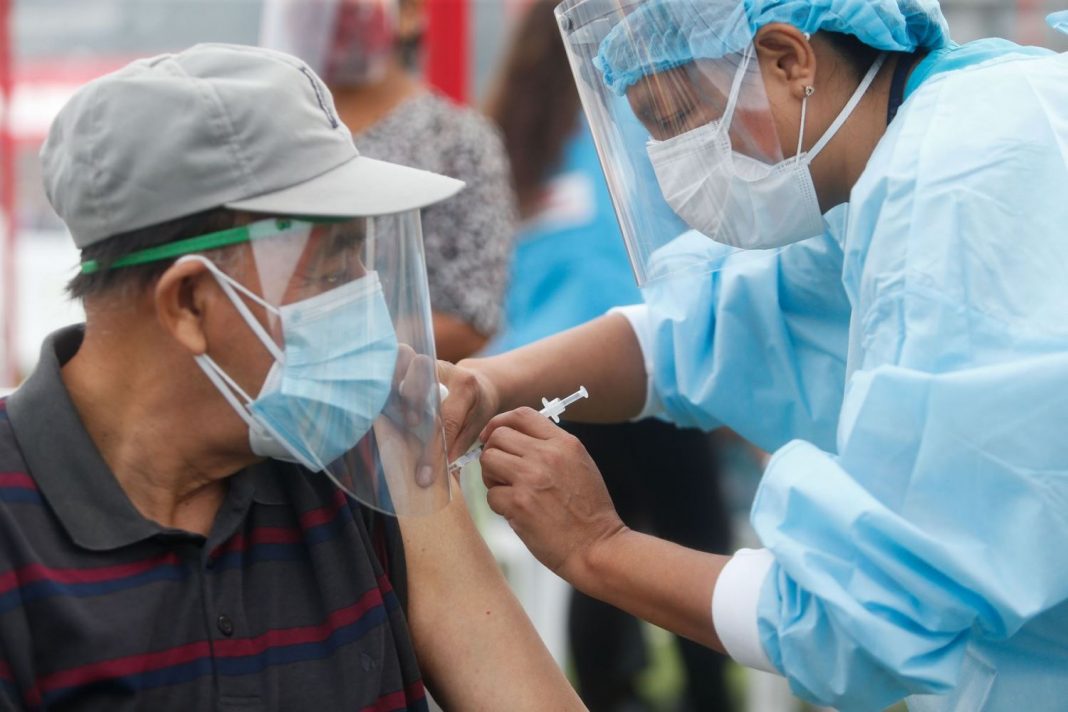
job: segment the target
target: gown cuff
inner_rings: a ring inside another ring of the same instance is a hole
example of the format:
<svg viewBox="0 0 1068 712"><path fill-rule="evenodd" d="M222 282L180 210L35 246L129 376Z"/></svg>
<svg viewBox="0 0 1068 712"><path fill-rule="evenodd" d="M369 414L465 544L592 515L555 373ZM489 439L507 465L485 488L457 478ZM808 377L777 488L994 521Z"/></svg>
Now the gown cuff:
<svg viewBox="0 0 1068 712"><path fill-rule="evenodd" d="M762 588L775 561L773 555L766 549L741 549L731 558L721 572L714 589L712 605L713 621L716 632L728 655L737 662L748 667L776 674L780 674L770 661L761 642L758 624L758 607Z"/></svg>
<svg viewBox="0 0 1068 712"><path fill-rule="evenodd" d="M646 397L644 405L640 413L631 420L633 422L660 415L663 411L663 406L655 390L653 376L655 372L654 349L655 338L654 329L647 304L638 304L629 306L617 307L609 310L608 314L619 314L626 318L635 334L642 354L646 375Z"/></svg>

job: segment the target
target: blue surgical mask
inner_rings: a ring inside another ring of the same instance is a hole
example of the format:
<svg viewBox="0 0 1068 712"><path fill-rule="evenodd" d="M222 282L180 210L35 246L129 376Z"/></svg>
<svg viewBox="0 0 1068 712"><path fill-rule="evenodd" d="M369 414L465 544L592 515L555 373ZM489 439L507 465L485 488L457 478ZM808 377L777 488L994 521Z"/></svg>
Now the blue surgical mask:
<svg viewBox="0 0 1068 712"><path fill-rule="evenodd" d="M387 402L398 356L398 343L378 276L373 272L322 294L276 308L228 276L205 258L196 254L182 259L195 259L207 265L249 326L275 359L257 398L251 399L208 355L197 356L197 363L249 426L250 445L254 454L297 463L319 472L355 446L364 437ZM279 317L284 345L280 350L237 294L238 290Z"/></svg>

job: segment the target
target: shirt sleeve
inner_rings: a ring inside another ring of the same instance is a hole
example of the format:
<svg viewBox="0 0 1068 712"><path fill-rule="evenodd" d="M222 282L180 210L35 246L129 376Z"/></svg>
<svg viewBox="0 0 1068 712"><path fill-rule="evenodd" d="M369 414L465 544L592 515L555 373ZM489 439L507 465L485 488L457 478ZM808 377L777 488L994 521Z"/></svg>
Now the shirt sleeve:
<svg viewBox="0 0 1068 712"><path fill-rule="evenodd" d="M844 382L851 305L841 285L842 253L832 233L841 222L841 213L828 215L829 233L777 251L734 253L698 234L677 240L669 249L690 251L714 268L713 272L686 274L651 284L644 289L645 312L624 312L635 326L648 368L651 385L646 409L682 426L710 430L725 424L764 450L774 450L795 436L833 447Z"/></svg>
<svg viewBox="0 0 1068 712"><path fill-rule="evenodd" d="M847 244L856 261L846 265L846 284L857 300L855 372L850 376L843 401L836 451L798 440L777 451L764 474L752 511L753 528L776 559L762 592L757 616L764 649L774 666L787 674L794 692L811 701L844 709L879 710L911 693L959 694L960 671L977 646L1000 650L1026 626L1035 625L1038 639L1064 641L1064 619L1044 616L1068 602L1068 571L1061 542L1068 541L1068 447L1064 429L1068 419L1068 324L1065 320L1068 206L1059 187L1068 183L1062 151L1046 143L1055 133L1032 96L1046 81L1035 64L1001 84L993 73L962 73L914 97L908 113L876 155L854 193ZM1016 660L1029 670L1031 689L1048 683L1038 676L1040 652ZM991 108L976 97L984 91L997 91L1004 101ZM1006 709L1001 704L963 704L953 709ZM1008 684L1012 669L998 670L996 685ZM1066 100L1062 73L1054 90ZM1063 681L1063 647L1056 653Z"/></svg>
<svg viewBox="0 0 1068 712"><path fill-rule="evenodd" d="M500 136L487 120L466 109L455 109L457 113L440 128L453 133L444 160L446 174L466 182L466 187L449 200L424 210L422 220L432 309L457 317L485 336L491 336L500 325L510 251L518 220L507 157Z"/></svg>
<svg viewBox="0 0 1068 712"><path fill-rule="evenodd" d="M663 406L660 402L655 389L653 377L654 371L654 365L651 359L654 353L654 328L648 306L643 304L612 308L608 314L617 314L626 318L634 333L643 357L643 361L646 374L646 395L644 404L640 413L631 420L635 422L652 417L657 417L663 415Z"/></svg>

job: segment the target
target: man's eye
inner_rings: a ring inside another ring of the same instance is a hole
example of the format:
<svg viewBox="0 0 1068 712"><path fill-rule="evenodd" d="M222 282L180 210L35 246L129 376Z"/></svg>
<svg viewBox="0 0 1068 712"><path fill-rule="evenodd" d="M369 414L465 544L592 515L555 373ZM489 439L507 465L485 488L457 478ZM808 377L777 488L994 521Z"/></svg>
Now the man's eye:
<svg viewBox="0 0 1068 712"><path fill-rule="evenodd" d="M339 286L351 280L351 276L345 271L333 271L331 272L323 272L311 275L306 275L304 280L306 286L324 289Z"/></svg>
<svg viewBox="0 0 1068 712"><path fill-rule="evenodd" d="M326 273L321 279L321 283L331 286L336 286L349 281L350 275L346 272L339 272Z"/></svg>

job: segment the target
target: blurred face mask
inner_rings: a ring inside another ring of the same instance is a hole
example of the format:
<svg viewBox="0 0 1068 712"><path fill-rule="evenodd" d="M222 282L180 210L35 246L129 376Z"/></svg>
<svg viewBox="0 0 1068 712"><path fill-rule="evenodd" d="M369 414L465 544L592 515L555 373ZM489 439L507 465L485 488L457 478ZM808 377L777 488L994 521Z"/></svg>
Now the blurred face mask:
<svg viewBox="0 0 1068 712"><path fill-rule="evenodd" d="M398 343L377 274L371 271L363 277L321 294L276 308L221 271L211 261L197 254L181 258L201 262L210 270L239 313L275 359L257 397L252 399L206 354L195 357L199 366L249 426L251 450L258 455L296 463L318 472L351 449L366 434L385 405L397 361ZM279 317L284 345L281 350L251 313L237 291ZM353 339L352 324L357 319L361 325L359 335Z"/></svg>
<svg viewBox="0 0 1068 712"><path fill-rule="evenodd" d="M874 80L885 59L883 54L872 66L842 111L811 151L802 153L808 97L803 98L798 148L794 157L773 166L733 150L729 132L742 84L753 50L749 48L735 76L724 117L665 141L650 140L647 151L666 203L690 226L720 242L743 249L763 249L779 247L823 233L822 213L809 168L811 162L830 141L853 112Z"/></svg>

